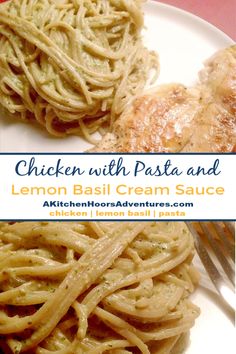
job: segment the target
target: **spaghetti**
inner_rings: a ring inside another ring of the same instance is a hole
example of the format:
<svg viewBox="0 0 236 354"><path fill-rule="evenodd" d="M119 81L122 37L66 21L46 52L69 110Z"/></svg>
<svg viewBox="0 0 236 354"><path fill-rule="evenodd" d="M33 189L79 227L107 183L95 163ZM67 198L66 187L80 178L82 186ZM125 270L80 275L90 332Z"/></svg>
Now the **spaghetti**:
<svg viewBox="0 0 236 354"><path fill-rule="evenodd" d="M52 135L62 136L69 134L81 134L92 142L91 134L106 124L111 124L115 117L123 111L125 105L130 98L141 91L145 84L151 69L157 70L158 66L156 55L144 48L140 32L143 26L143 16L141 8L142 0L10 0L0 5L0 104L11 113L15 114L25 120L35 120L45 127Z"/></svg>
<svg viewBox="0 0 236 354"><path fill-rule="evenodd" d="M197 274L191 263L194 249L192 238L183 223L149 223L127 222L111 223L93 222L89 223L61 222L24 222L9 224L0 222L0 335L4 352L18 353L55 354L96 354L100 353L117 354L140 353L146 354L155 353L161 354L176 353L185 335L193 325L200 311L188 299L198 280Z"/></svg>

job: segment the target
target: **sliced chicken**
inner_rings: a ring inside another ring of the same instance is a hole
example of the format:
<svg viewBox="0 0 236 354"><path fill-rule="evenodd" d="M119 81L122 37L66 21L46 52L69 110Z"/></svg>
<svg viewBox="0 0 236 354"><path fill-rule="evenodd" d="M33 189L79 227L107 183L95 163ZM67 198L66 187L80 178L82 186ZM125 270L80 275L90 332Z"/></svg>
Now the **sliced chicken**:
<svg viewBox="0 0 236 354"><path fill-rule="evenodd" d="M221 51L214 55L206 64L200 75L200 83L192 88L187 88L180 84L163 85L134 99L124 112L114 124L111 133L107 133L99 144L91 151L116 152L212 152L229 152L234 151L236 143L236 46Z"/></svg>
<svg viewBox="0 0 236 354"><path fill-rule="evenodd" d="M206 86L214 100L215 103L218 103L230 113L236 115L236 45L225 49L218 52L211 58L205 63L205 67L199 74L201 83Z"/></svg>

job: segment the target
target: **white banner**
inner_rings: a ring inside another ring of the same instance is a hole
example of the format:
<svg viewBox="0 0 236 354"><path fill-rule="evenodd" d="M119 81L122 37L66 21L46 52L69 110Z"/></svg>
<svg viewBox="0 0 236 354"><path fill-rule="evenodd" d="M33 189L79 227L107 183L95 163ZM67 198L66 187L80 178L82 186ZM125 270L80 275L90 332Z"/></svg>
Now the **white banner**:
<svg viewBox="0 0 236 354"><path fill-rule="evenodd" d="M234 203L236 198L235 187L235 154L229 154L86 154L0 154L1 171L0 184L0 220L7 220L161 220L236 220L236 215Z"/></svg>

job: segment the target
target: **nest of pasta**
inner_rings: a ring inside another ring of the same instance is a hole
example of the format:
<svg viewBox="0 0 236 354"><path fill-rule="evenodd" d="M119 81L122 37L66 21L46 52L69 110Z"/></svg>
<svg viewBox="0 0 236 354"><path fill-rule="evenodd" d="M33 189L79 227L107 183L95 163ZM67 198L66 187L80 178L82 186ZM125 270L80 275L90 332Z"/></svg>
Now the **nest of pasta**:
<svg viewBox="0 0 236 354"><path fill-rule="evenodd" d="M96 131L105 124L109 125L123 110L125 105L130 98L141 91L144 86L152 68L157 69L157 59L155 54L148 51L143 45L140 33L143 26L143 16L141 8L142 0L24 0L10 0L0 5L0 102L9 112L17 115L25 120L35 120L45 127L51 134L61 136L68 134L81 134L89 140L92 133Z"/></svg>
<svg viewBox="0 0 236 354"><path fill-rule="evenodd" d="M156 353L160 354L177 353L177 348L193 324L200 310L189 301L189 296L193 291L198 280L198 275L191 263L193 255L193 240L184 223L129 223L123 222L109 223L24 222L10 224L0 223L0 339L0 346L5 353L58 354L78 353L101 354Z"/></svg>

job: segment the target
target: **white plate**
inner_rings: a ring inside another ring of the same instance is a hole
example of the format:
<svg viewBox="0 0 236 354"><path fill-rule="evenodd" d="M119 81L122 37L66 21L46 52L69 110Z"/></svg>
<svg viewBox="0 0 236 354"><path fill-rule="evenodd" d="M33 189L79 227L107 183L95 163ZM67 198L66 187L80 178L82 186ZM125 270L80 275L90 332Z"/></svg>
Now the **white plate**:
<svg viewBox="0 0 236 354"><path fill-rule="evenodd" d="M146 29L144 32L144 39L146 44L150 49L155 50L159 53L161 65L161 72L159 77L157 83L172 82L180 82L186 84L191 84L197 80L198 71L202 68L203 61L219 49L228 46L234 42L219 30L201 19L179 9L163 4L149 1L145 6L145 19ZM74 152L83 151L89 148L89 144L79 137L71 136L63 139L53 138L40 128L35 127L29 124L2 117L0 120L0 152Z"/></svg>
<svg viewBox="0 0 236 354"><path fill-rule="evenodd" d="M233 322L232 314L215 290L198 256L195 256L194 262L201 275L200 285L192 296L191 301L200 307L201 313L190 333L190 342L185 354L232 354L236 352L235 337L235 328Z"/></svg>
<svg viewBox="0 0 236 354"><path fill-rule="evenodd" d="M218 50L234 43L229 37L213 26L201 19L188 13L170 6L150 1L145 6L145 17L146 29L144 32L145 43L150 49L155 50L159 53L161 65L161 72L157 83L180 82L188 85L194 83L197 79L197 75L202 66L202 62ZM191 342L185 354L231 354L235 352L234 328L226 310L217 295L213 292L201 286L193 297L194 302L200 307L202 312L196 323L195 327L191 331ZM68 137L65 139L60 139L49 137L47 133L28 124L23 123L6 119L3 116L0 120L0 152L76 152L83 151L90 146L81 139L77 137Z"/></svg>

